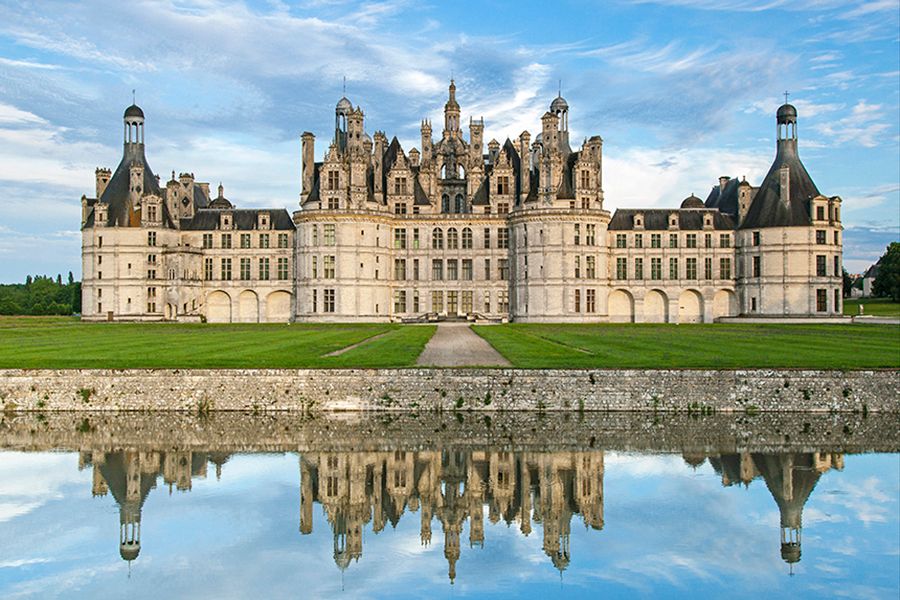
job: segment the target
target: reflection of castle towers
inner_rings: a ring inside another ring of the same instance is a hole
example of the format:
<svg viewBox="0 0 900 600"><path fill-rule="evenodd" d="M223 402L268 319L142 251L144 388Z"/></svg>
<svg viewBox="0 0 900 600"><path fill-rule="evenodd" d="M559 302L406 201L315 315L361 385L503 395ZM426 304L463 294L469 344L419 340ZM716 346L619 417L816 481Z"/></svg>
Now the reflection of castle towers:
<svg viewBox="0 0 900 600"><path fill-rule="evenodd" d="M531 531L532 521L543 523L544 549L557 569L564 570L570 559L569 537L572 514L582 513L585 526L598 530L603 528L603 487L604 465L603 452L516 453L505 451L474 451L440 450L416 452L398 450L390 452L354 452L308 453L300 457L300 533L307 534L313 531L313 503L319 502L334 535L334 560L342 570L362 555L362 530L370 520L375 533L388 521L396 525L405 511L420 512L420 539L424 546L432 543L432 521L436 517L441 525L444 555L448 563L448 578L454 582L464 526L469 525L469 546L484 546L484 512L493 524L503 519L509 526L518 520L521 531L526 535Z"/></svg>
<svg viewBox="0 0 900 600"><path fill-rule="evenodd" d="M781 554L784 561L791 565L801 560L802 510L822 474L830 469L843 470L843 455L827 453L761 454L741 453L708 458L714 470L721 475L723 485L728 486L737 483L748 485L755 478L761 475L780 510Z"/></svg>

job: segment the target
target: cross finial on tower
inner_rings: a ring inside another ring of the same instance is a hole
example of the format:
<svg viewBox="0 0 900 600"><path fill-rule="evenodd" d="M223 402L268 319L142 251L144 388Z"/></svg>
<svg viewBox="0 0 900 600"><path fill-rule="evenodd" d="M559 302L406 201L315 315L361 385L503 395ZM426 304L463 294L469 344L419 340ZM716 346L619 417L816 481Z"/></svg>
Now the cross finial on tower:
<svg viewBox="0 0 900 600"><path fill-rule="evenodd" d="M136 104L135 95L136 90L134 88L132 91L133 101L133 105Z"/></svg>
<svg viewBox="0 0 900 600"><path fill-rule="evenodd" d="M788 102L788 99L789 95L790 95L788 91L786 91L783 93L785 97L785 104L789 103Z"/></svg>
<svg viewBox="0 0 900 600"><path fill-rule="evenodd" d="M345 94L346 96L346 76L343 76L342 92L344 96Z"/></svg>
<svg viewBox="0 0 900 600"><path fill-rule="evenodd" d="M561 97L561 80L562 79L558 80L558 97Z"/></svg>

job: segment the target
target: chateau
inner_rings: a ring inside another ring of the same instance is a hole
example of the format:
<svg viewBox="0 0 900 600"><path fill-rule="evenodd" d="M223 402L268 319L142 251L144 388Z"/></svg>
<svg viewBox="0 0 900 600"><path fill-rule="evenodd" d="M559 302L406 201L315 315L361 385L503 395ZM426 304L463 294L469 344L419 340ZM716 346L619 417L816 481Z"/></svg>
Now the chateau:
<svg viewBox="0 0 900 600"><path fill-rule="evenodd" d="M225 198L222 185L213 199L208 186L185 172L162 185L145 158L143 110L132 104L124 114L124 155L116 170L97 168L95 198L82 197L83 318L87 320L160 320L230 322L410 321L455 318L529 322L712 322L721 317L821 317L842 315L841 198L821 195L799 158L797 109L786 103L776 111L776 157L760 186L730 176L720 177L705 201L692 195L673 208L619 209L612 214L604 206L601 137L592 135L574 149L569 138L569 105L561 96L552 100L534 139L527 130L513 140L483 142L484 122L470 117L466 137L455 85L451 82L439 139L427 119L421 123L421 147L405 150L382 131L366 134L363 111L344 97L336 105L334 130L321 162L315 162L315 134L302 133L301 208L291 215L283 208L241 209Z"/></svg>

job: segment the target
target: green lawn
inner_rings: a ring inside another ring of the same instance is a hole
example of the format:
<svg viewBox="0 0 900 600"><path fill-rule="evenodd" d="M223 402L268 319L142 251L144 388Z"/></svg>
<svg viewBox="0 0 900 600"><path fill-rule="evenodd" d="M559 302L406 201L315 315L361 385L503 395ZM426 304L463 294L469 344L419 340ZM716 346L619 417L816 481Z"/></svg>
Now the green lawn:
<svg viewBox="0 0 900 600"><path fill-rule="evenodd" d="M859 314L859 304L863 305L865 315L879 316L900 317L900 303L893 302L888 298L857 298L855 299L845 299L843 311L845 315L850 315L854 316Z"/></svg>
<svg viewBox="0 0 900 600"><path fill-rule="evenodd" d="M412 365L435 330L434 326L406 326L383 324L246 324L83 323L72 317L0 317L0 368L207 368L400 367ZM328 358L324 355L378 335L386 334L338 356Z"/></svg>
<svg viewBox="0 0 900 600"><path fill-rule="evenodd" d="M686 325L656 324L510 324L472 327L475 331L490 343L517 368L742 368L760 367L851 369L885 367L900 368L900 327L892 325L863 325L713 324Z"/></svg>

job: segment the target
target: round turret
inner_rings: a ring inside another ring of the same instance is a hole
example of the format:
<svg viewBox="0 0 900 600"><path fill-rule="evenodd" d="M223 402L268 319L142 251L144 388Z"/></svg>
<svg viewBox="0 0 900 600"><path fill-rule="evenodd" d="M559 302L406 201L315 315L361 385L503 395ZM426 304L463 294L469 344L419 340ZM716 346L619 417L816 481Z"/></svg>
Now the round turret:
<svg viewBox="0 0 900 600"><path fill-rule="evenodd" d="M797 115L797 110L793 105L786 103L779 107L776 114L777 122L781 124L796 122L798 114Z"/></svg>
<svg viewBox="0 0 900 600"><path fill-rule="evenodd" d="M681 204L680 208L685 209L690 209L705 208L705 205L701 199L692 194L689 197L685 198Z"/></svg>
<svg viewBox="0 0 900 600"><path fill-rule="evenodd" d="M232 203L224 197L224 188L221 182L218 188L218 196L209 203L208 207L211 209L225 210L229 210L233 208Z"/></svg>

